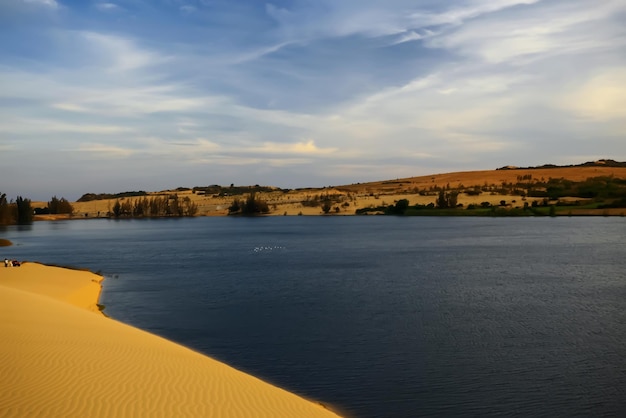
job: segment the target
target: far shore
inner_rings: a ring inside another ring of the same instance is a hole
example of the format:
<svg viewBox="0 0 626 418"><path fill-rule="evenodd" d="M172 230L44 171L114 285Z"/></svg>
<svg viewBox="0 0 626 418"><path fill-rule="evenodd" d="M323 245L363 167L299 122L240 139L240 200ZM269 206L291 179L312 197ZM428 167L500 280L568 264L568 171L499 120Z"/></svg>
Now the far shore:
<svg viewBox="0 0 626 418"><path fill-rule="evenodd" d="M457 196L460 207L445 216L465 216L468 207L485 205L505 209L522 209L526 205L556 205L556 199L546 202L544 197L533 197L513 192L519 182L546 181L553 179L566 179L573 182L581 182L591 178L611 178L626 182L626 167L591 166L555 168L492 170L448 173L350 185L284 190L267 186L255 196L267 203L269 211L265 216L339 216L354 215L359 211L370 208L387 207L405 199L412 205L422 205L435 204L439 190L461 190ZM245 198L246 194L232 195L226 186L219 195L182 188L147 193L147 197L176 198L180 201L187 200L197 206L196 216L228 216L233 200ZM72 214L50 215L36 215L34 220L56 220L106 218L112 217L112 210L117 202L133 205L145 197L131 196L71 203L74 210ZM626 216L626 208L621 207L597 208L593 199L580 197L561 197L557 203L567 207L559 207L553 215L560 216ZM32 202L33 208L45 208L48 202ZM325 212L321 201L330 200L329 210ZM237 191L246 187L235 187Z"/></svg>
<svg viewBox="0 0 626 418"><path fill-rule="evenodd" d="M81 416L88 417L201 417L205 416L228 417L338 417L335 413L318 403L307 400L175 343L106 317L99 311L98 302L103 277L94 273L28 262L19 267L0 268L0 369L0 417L42 416L53 417Z"/></svg>

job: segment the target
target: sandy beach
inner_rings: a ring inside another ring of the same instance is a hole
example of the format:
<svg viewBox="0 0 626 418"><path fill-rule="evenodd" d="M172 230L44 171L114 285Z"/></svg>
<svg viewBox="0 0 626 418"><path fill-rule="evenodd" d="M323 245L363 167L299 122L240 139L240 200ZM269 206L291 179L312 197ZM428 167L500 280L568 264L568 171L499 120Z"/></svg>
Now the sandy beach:
<svg viewBox="0 0 626 418"><path fill-rule="evenodd" d="M26 263L22 267L0 268L0 376L0 417L241 417L338 417L334 413L317 403L309 401L177 344L106 317L99 312L97 304L103 278L90 272Z"/></svg>

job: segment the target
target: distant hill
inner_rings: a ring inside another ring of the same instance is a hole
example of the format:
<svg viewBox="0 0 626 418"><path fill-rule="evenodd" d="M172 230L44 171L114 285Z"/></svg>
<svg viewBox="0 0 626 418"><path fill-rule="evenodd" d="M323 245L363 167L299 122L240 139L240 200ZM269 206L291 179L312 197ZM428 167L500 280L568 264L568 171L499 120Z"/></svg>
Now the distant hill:
<svg viewBox="0 0 626 418"><path fill-rule="evenodd" d="M267 186L222 186L216 185L149 192L128 192L113 194L87 194L73 204L75 218L108 217L115 216L115 208L120 204L120 213L136 217L154 216L157 204L146 213L145 204L158 201L166 208L164 216L178 216L177 208L194 207L196 216L226 216L235 200L255 193L257 198L267 203L271 215L351 215L362 213L393 213L419 209L421 214L429 213L428 208L437 206L442 193L456 198L456 208L450 207L451 215L486 213L494 208L506 215L528 215L524 208L531 207L539 214L546 215L550 212L547 204L559 206L553 210L558 214L611 215L626 216L626 164L608 159L575 165L559 166L551 164L524 168L508 166L498 169L432 174L415 177L390 179L373 182L331 186L320 188L289 189ZM443 213L437 208L433 214L439 215Z"/></svg>
<svg viewBox="0 0 626 418"><path fill-rule="evenodd" d="M626 167L626 162L620 162L610 159L601 159L596 161L591 161L580 164L574 165L563 165L545 164L540 166L522 167L518 167L509 165L495 169L498 170L524 170L543 169L564 168L587 167Z"/></svg>

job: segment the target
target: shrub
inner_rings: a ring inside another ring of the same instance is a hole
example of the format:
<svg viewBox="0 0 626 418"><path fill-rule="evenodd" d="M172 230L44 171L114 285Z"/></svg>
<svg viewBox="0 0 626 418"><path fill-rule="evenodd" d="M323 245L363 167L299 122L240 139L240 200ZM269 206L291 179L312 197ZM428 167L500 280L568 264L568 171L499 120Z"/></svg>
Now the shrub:
<svg viewBox="0 0 626 418"><path fill-rule="evenodd" d="M229 214L239 214L248 216L252 216L262 214L269 213L269 207L267 203L263 200L256 197L256 195L253 191L246 199L244 203L238 199L235 199L229 208Z"/></svg>

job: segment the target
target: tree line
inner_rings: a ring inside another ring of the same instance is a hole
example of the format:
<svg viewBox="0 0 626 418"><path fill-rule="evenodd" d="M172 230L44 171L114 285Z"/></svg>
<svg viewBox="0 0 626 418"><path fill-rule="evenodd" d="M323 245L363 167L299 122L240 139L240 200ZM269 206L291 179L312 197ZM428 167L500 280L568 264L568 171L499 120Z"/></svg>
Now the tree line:
<svg viewBox="0 0 626 418"><path fill-rule="evenodd" d="M45 207L41 208L33 208L30 199L19 196L14 200L8 200L5 193L0 193L0 225L21 224L28 224L33 221L34 215L51 214L72 214L73 208L69 201L62 197L60 199L55 196L49 201Z"/></svg>
<svg viewBox="0 0 626 418"><path fill-rule="evenodd" d="M198 210L198 205L187 196L180 200L176 194L164 196L159 196L138 198L133 201L123 199L123 201L117 200L109 212L109 216L117 218L169 217L179 217L194 216Z"/></svg>
<svg viewBox="0 0 626 418"><path fill-rule="evenodd" d="M48 202L46 207L42 208L37 208L33 210L36 215L57 214L73 214L74 209L70 202L66 199L62 197L60 199L55 196L53 196L51 200Z"/></svg>
<svg viewBox="0 0 626 418"><path fill-rule="evenodd" d="M0 193L0 225L19 224L27 224L33 221L33 211L31 205L31 201L20 196L17 197L15 201L9 201L4 193Z"/></svg>

